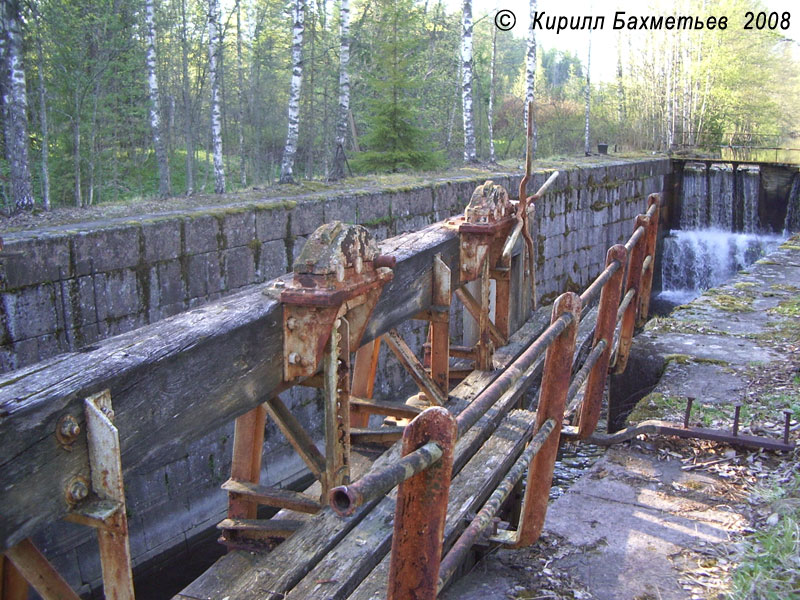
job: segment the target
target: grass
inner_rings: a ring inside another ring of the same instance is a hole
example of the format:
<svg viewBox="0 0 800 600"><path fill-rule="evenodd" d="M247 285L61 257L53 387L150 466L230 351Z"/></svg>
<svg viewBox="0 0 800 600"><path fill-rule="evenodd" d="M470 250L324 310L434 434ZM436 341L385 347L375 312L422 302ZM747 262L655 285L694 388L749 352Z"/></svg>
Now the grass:
<svg viewBox="0 0 800 600"><path fill-rule="evenodd" d="M733 600L781 600L800 597L800 497L800 474L796 473L787 483L775 483L771 486L756 489L754 501L768 505L771 513L762 528L744 539L739 565L733 575L733 588L729 598Z"/></svg>

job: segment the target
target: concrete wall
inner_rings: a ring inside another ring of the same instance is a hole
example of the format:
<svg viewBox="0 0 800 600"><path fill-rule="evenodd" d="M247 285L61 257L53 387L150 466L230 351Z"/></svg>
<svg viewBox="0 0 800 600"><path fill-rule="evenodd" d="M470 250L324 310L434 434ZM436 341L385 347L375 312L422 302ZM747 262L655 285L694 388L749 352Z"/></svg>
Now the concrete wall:
<svg viewBox="0 0 800 600"><path fill-rule="evenodd" d="M463 179L400 190L372 191L332 197L318 196L277 203L270 201L129 220L66 227L4 236L7 251L21 254L3 259L0 311L0 366L6 371L149 323L284 273L310 233L321 223L336 219L365 224L380 239L420 228L462 211L473 190L484 179ZM540 300L545 303L566 290L581 291L602 270L607 248L631 235L634 216L646 209L647 194L661 190L670 166L668 159L605 162L565 168L549 194L538 203L534 238L537 248L537 281ZM136 565L150 565L191 552L194 538L209 530L223 517L226 498L218 486L228 478L233 427L230 423L205 439L187 446L185 458L147 473L135 473L126 480L132 550ZM83 594L98 586L101 572L93 533L76 525L56 523L36 540L70 583ZM303 466L272 422L267 425L262 482L272 485L290 485L303 475ZM298 387L281 396L317 440L321 438L320 399L312 389ZM408 378L396 361L381 355L376 396L397 400L398 390L408 387ZM410 322L399 328L413 348L424 342L425 327L419 322ZM516 193L519 175L497 175L492 179ZM547 176L538 173L528 190L535 191ZM454 311L454 332L460 330L460 311Z"/></svg>

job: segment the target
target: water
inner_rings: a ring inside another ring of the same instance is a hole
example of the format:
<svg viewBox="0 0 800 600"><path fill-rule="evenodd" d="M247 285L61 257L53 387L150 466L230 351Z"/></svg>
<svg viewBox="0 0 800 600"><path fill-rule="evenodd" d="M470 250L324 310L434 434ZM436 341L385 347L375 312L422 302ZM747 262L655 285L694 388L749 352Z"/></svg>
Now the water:
<svg viewBox="0 0 800 600"><path fill-rule="evenodd" d="M671 305L689 302L704 290L721 285L736 273L775 249L790 230L800 230L800 173L794 177L783 236L765 230L759 219L760 172L756 167L740 167L735 171L728 165L713 165L710 169L686 167L683 174L679 229L673 230L664 238L662 262L662 291L657 298Z"/></svg>

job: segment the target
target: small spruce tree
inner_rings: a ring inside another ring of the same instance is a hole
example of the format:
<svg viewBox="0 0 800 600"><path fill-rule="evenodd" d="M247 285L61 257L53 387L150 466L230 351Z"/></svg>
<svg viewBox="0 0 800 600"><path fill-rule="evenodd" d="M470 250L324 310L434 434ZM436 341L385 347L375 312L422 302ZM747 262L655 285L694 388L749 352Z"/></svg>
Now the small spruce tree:
<svg viewBox="0 0 800 600"><path fill-rule="evenodd" d="M368 130L362 139L366 151L355 157L352 163L355 169L361 171L384 171L395 172L408 169L421 170L434 169L443 163L441 152L430 150L429 133L417 125L419 111L413 94L419 83L411 62L419 48L420 39L417 26L422 16L412 0L379 0L376 9L379 32L374 58L374 69L367 81L374 97L369 102L370 113L367 119Z"/></svg>

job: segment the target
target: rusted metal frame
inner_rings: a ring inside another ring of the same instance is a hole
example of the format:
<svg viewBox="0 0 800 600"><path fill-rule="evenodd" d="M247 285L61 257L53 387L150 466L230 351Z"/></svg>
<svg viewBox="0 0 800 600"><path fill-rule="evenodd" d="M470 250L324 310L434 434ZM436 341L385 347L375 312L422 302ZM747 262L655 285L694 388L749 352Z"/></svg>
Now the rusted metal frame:
<svg viewBox="0 0 800 600"><path fill-rule="evenodd" d="M261 405L236 419L234 429L234 434L231 473L231 479L238 482L245 482L253 484L258 484L260 480L261 467L266 419L266 407ZM229 493L227 516L232 519L255 519L257 515L258 503L246 495Z"/></svg>
<svg viewBox="0 0 800 600"><path fill-rule="evenodd" d="M510 321L511 301L511 267L490 268L489 277L495 281L495 313L494 324L504 340L509 340L511 333Z"/></svg>
<svg viewBox="0 0 800 600"><path fill-rule="evenodd" d="M371 399L373 395L375 377L377 369L380 349L380 338L376 338L360 347L356 352L353 367L353 377L351 389L351 403L350 421L351 427L363 428L367 426L370 413L361 403L353 403L352 398L357 397L361 399Z"/></svg>
<svg viewBox="0 0 800 600"><path fill-rule="evenodd" d="M396 329L392 329L384 335L383 339L415 382L419 388L433 404L441 406L448 400L446 395L433 380L424 367L397 331Z"/></svg>
<svg viewBox="0 0 800 600"><path fill-rule="evenodd" d="M433 407L426 410L409 424L403 436L403 455L408 454L430 442L436 442L443 450L442 457L426 469L400 484L397 496L392 543L387 595L388 600L434 599L436 594L453 461L453 455L458 429L454 417L444 407Z"/></svg>
<svg viewBox="0 0 800 600"><path fill-rule="evenodd" d="M29 594L29 584L16 568L9 558L0 554L0 600L28 600Z"/></svg>
<svg viewBox="0 0 800 600"><path fill-rule="evenodd" d="M343 517L352 515L355 510L366 502L384 495L399 484L427 468L440 459L443 454L443 449L437 442L432 441L405 455L395 463L380 471L372 472L360 479L348 485L340 486L331 489L328 498L329 505L338 515Z"/></svg>
<svg viewBox="0 0 800 600"><path fill-rule="evenodd" d="M633 298L624 313L620 328L620 339L615 362L615 372L620 373L625 370L629 354L636 321L641 289L642 267L646 251L644 235L650 223L650 218L643 215L638 215L635 222L635 232L630 241L636 239L629 255L628 270L625 287L627 293L633 290Z"/></svg>
<svg viewBox="0 0 800 600"><path fill-rule="evenodd" d="M524 451L519 457L479 512L459 537L442 560L439 571L438 592L445 588L452 578L472 547L478 542L488 528L494 524L493 520L530 465L530 461L536 455L555 429L555 419L547 419L532 438ZM489 538L497 542L505 542L508 532L503 532L498 537Z"/></svg>
<svg viewBox="0 0 800 600"><path fill-rule="evenodd" d="M319 511L320 505L318 501L304 494L286 489L261 486L254 483L229 479L220 487L229 493L229 497L233 499L245 499L250 504L256 506L262 505L283 508L299 512L313 514ZM228 517L233 519L237 519L245 517ZM255 519L257 515L254 516L247 519Z"/></svg>
<svg viewBox="0 0 800 600"><path fill-rule="evenodd" d="M492 359L495 346L492 337L490 329L490 293L489 260L484 260L479 281L480 297L480 311L478 320L479 338L476 345L478 350L477 365L478 370L491 370L493 367Z"/></svg>
<svg viewBox="0 0 800 600"><path fill-rule="evenodd" d="M622 261L616 260L607 263L604 269L586 289L580 296L582 304L582 316L590 309L595 300L601 293L609 279L621 269L624 269L626 257L623 257Z"/></svg>
<svg viewBox="0 0 800 600"><path fill-rule="evenodd" d="M351 429L351 444L374 444L386 446L391 446L397 441L401 439L405 426L400 426L388 427L384 426L376 429Z"/></svg>
<svg viewBox="0 0 800 600"><path fill-rule="evenodd" d="M639 295L639 301L637 326L641 326L646 322L649 310L650 299L655 267L655 257L660 215L660 195L655 193L648 197L648 208L647 215L650 220L647 229L645 240L645 261L649 261L649 266L643 266L643 272L641 278L641 292Z"/></svg>
<svg viewBox="0 0 800 600"><path fill-rule="evenodd" d="M26 539L6 551L5 555L19 573L36 591L45 600L80 600L80 598L35 546L30 539ZM16 579L13 584L16 588L9 591L20 593L22 585ZM6 591L5 584L3 589L4 595ZM7 573L4 572L4 580Z"/></svg>
<svg viewBox="0 0 800 600"><path fill-rule="evenodd" d="M456 289L456 295L473 318L479 323L481 319L482 311L481 303L464 287L460 287ZM498 327L489 319L487 322L487 330L492 342L498 347L504 345L508 342Z"/></svg>
<svg viewBox="0 0 800 600"><path fill-rule="evenodd" d="M413 418L423 411L419 408L398 402L388 402L356 397L351 395L350 399L351 413L351 434L353 426L353 420L352 416L353 410L357 408L361 413L368 416L372 414L376 414L390 416L400 418Z"/></svg>
<svg viewBox="0 0 800 600"><path fill-rule="evenodd" d="M578 394L586 381L590 373L600 358L604 351L608 349L609 345L606 339L599 339L594 345L581 368L573 378L567 393L567 400L569 403L565 411L564 417L569 418L579 409L583 402L583 397Z"/></svg>
<svg viewBox="0 0 800 600"><path fill-rule="evenodd" d="M602 445L610 445L623 442L642 434L656 434L674 436L687 439L694 438L727 443L734 446L740 446L749 448L791 452L796 448L795 444L776 439L759 436L736 434L732 432L698 427L685 427L681 424L677 424L658 420L648 420L612 434L595 434L588 438L590 442Z"/></svg>
<svg viewBox="0 0 800 600"><path fill-rule="evenodd" d="M547 329L521 353L519 357L513 362L466 407L458 416L459 435L461 435L473 426L489 408L495 404L527 371L548 349L551 344L572 324L576 317L570 312L565 312L555 319Z"/></svg>
<svg viewBox="0 0 800 600"><path fill-rule="evenodd" d="M350 422L349 405L350 383L350 352L349 343L350 337L349 322L341 316L335 323L323 358L325 383L324 394L326 465L325 477L321 482L322 486L321 503L327 498L328 492L332 487L350 483Z"/></svg>
<svg viewBox="0 0 800 600"><path fill-rule="evenodd" d="M646 218L642 215L637 215L636 223L634 231L631 236L628 240L624 245L626 250L629 254L633 249L646 234L647 230L645 225L639 223L639 219Z"/></svg>
<svg viewBox="0 0 800 600"><path fill-rule="evenodd" d="M578 418L578 439L585 439L595 430L600 416L603 394L605 389L609 366L614 345L614 336L616 328L618 311L627 256L624 246L619 244L612 246L607 252L606 271L618 264L618 267L604 284L601 292L594 336L595 346L602 340L609 342L589 375L584 394L583 402ZM628 304L633 296L628 298Z"/></svg>
<svg viewBox="0 0 800 600"><path fill-rule="evenodd" d="M511 547L516 548L528 546L537 540L541 533L546 513L555 462L559 445L559 440L570 377L581 309L581 303L579 295L569 292L557 298L552 311L551 323L558 322L564 314L572 315L571 322L547 349L536 415L537 430L549 419L556 420L553 433L533 458L530 464L519 524L515 536L507 543Z"/></svg>
<svg viewBox="0 0 800 600"><path fill-rule="evenodd" d="M432 302L431 311L436 313L437 319L431 321L429 326L430 336L430 371L432 380L445 397L449 391L450 323L450 306L452 301L451 284L451 271L440 255L436 255L433 262L432 281Z"/></svg>
<svg viewBox="0 0 800 600"><path fill-rule="evenodd" d="M297 419L277 395L267 400L266 407L269 414L290 444L309 468L316 479L322 479L326 469L325 459L316 446L313 440Z"/></svg>

